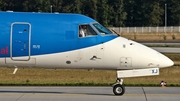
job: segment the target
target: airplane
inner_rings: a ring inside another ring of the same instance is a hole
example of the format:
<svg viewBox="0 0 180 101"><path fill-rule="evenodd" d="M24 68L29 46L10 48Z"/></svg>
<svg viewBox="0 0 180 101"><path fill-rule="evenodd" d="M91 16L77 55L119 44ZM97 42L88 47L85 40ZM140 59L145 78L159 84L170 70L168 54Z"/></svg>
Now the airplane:
<svg viewBox="0 0 180 101"><path fill-rule="evenodd" d="M159 69L161 68L173 66L174 62L162 54L152 49L134 41L124 38L118 35L112 33L110 30L103 26L95 20L87 16L79 14L65 13L50 13L28 12L11 12L1 11L0 14L0 66L2 67L15 68L13 74L15 74L18 68L27 68L32 67L36 68L59 69L92 69L117 70L117 78L116 82L113 86L113 93L118 96L122 96L125 92L125 88L123 84L123 78L129 77L146 76L159 75ZM81 30L85 31L83 36Z"/></svg>

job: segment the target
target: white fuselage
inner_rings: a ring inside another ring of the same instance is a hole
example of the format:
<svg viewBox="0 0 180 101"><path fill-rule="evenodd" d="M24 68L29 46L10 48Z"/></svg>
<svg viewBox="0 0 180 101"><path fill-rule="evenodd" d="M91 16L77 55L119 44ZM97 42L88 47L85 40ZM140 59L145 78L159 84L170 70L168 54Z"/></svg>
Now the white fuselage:
<svg viewBox="0 0 180 101"><path fill-rule="evenodd" d="M154 50L136 42L120 37L118 37L108 42L104 43L94 46L76 50L58 53L41 55L31 56L29 61L19 61L17 56L17 61L15 61L10 58L1 58L0 61L0 66L13 67L24 67L22 66L29 67L52 68L53 69L59 68L74 69L130 69L151 68L161 68L171 66L174 64L170 59L158 52Z"/></svg>

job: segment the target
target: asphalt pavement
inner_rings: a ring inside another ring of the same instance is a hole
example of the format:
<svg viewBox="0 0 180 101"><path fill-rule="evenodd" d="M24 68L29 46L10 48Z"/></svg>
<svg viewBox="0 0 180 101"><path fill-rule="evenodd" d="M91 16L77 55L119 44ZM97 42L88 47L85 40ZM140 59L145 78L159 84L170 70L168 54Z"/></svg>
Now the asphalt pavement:
<svg viewBox="0 0 180 101"><path fill-rule="evenodd" d="M56 87L47 87L43 86L39 87L38 86L28 87L23 87L25 86L19 87L1 86L0 89L0 101L180 101L180 87L126 87L126 91L124 95L122 96L115 96L112 91L112 87Z"/></svg>

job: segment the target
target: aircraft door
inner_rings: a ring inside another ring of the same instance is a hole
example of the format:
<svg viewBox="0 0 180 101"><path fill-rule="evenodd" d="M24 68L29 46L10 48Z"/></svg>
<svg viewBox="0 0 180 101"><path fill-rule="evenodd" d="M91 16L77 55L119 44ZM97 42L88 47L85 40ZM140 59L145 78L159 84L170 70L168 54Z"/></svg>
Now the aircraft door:
<svg viewBox="0 0 180 101"><path fill-rule="evenodd" d="M30 41L31 29L31 25L29 23L23 22L16 22L12 24L11 27L11 35L10 50L11 59L14 60L19 61L17 60L22 61L26 61L30 59Z"/></svg>

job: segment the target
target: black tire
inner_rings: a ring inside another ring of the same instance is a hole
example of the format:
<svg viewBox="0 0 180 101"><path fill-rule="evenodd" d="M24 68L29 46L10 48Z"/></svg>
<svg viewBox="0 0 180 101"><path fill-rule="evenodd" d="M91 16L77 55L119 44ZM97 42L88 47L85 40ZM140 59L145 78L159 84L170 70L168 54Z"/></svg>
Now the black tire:
<svg viewBox="0 0 180 101"><path fill-rule="evenodd" d="M115 85L113 88L113 92L115 95L122 96L125 92L125 87L119 84Z"/></svg>

